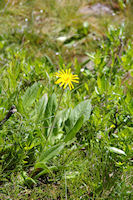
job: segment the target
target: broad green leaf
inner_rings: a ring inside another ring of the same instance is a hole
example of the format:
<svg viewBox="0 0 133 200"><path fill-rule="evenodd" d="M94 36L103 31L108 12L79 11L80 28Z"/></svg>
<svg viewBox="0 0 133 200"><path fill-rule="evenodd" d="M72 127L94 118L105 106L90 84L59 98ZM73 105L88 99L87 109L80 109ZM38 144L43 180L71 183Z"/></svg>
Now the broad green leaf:
<svg viewBox="0 0 133 200"><path fill-rule="evenodd" d="M65 144L66 143L72 140L75 136L78 131L79 131L83 124L84 118L82 115L77 121L73 128L70 130L70 133L69 131L64 139Z"/></svg>
<svg viewBox="0 0 133 200"><path fill-rule="evenodd" d="M38 83L34 83L33 85L26 90L22 98L22 103L24 108L26 108L32 105L36 98L38 93L39 87L40 84Z"/></svg>
<svg viewBox="0 0 133 200"><path fill-rule="evenodd" d="M44 112L45 114L46 107L48 100L47 94L44 94L40 100L39 101L37 107L37 115L36 119L37 121L41 119L43 116L44 118Z"/></svg>
<svg viewBox="0 0 133 200"><path fill-rule="evenodd" d="M56 139L62 138L61 137L61 136L63 132L62 130L64 126L65 121L67 120L70 114L71 110L72 109L65 109L63 110L58 112L56 118L55 125L53 129L53 131L51 137L53 138L50 138L54 141Z"/></svg>
<svg viewBox="0 0 133 200"><path fill-rule="evenodd" d="M63 143L59 144L58 144L54 146L53 146L47 150L41 153L41 154L38 160L40 161L38 162L42 161L40 162L46 162L50 159L59 154L62 149L64 148L65 144Z"/></svg>
<svg viewBox="0 0 133 200"><path fill-rule="evenodd" d="M87 100L83 101L80 103L72 110L71 111L70 115L68 119L65 124L66 132L69 132L75 124L80 117L83 116L84 116L84 122L88 121L90 116L91 110L91 105L90 100Z"/></svg>
<svg viewBox="0 0 133 200"><path fill-rule="evenodd" d="M73 116L74 118L74 120L77 121L83 114L84 118L84 122L88 121L90 116L91 111L91 107L90 100L87 100L83 101L76 106L72 111L72 113L71 120Z"/></svg>
<svg viewBox="0 0 133 200"><path fill-rule="evenodd" d="M59 128L62 124L63 123L67 120L70 114L71 110L70 107L69 109L65 109L61 111L58 112L56 118L56 123L58 124Z"/></svg>
<svg viewBox="0 0 133 200"><path fill-rule="evenodd" d="M43 125L45 126L43 127L51 127L52 125L52 121L53 121L57 106L57 100L55 92L54 94L53 92L52 96L49 97L48 102L46 108L44 118L47 120L45 120ZM44 132L45 136L47 136L49 135L49 132L50 128L46 128L48 129L45 129L45 134Z"/></svg>
<svg viewBox="0 0 133 200"><path fill-rule="evenodd" d="M114 153L116 153L122 155L126 155L126 153L122 150L115 147L111 147L107 148L110 149L108 150Z"/></svg>
<svg viewBox="0 0 133 200"><path fill-rule="evenodd" d="M48 102L46 107L45 116L45 117L49 117L53 115L56 109L57 105L57 100L56 95L57 94L53 93L52 96L49 97Z"/></svg>

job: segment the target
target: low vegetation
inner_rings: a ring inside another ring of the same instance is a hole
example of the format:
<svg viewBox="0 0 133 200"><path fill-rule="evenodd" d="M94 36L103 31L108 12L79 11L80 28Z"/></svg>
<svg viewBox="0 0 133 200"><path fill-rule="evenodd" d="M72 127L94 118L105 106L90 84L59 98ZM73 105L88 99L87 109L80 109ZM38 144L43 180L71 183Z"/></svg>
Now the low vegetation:
<svg viewBox="0 0 133 200"><path fill-rule="evenodd" d="M0 200L74 200L129 200L133 198L133 190L132 186L133 178L133 169L132 167L133 157L133 53L132 22L130 21L132 14L132 2L120 0L118 1L97 1L75 0L71 1L67 0L60 1L48 0L34 0L30 1L24 0L2 0L0 3L0 55ZM93 13L98 6L101 13ZM106 11L103 15L103 7Z"/></svg>

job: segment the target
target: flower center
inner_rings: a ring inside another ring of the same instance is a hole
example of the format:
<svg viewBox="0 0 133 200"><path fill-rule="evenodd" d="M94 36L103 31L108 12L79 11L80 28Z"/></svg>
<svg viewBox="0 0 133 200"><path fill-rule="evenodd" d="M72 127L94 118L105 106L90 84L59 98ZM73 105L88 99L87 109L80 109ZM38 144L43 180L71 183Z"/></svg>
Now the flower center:
<svg viewBox="0 0 133 200"><path fill-rule="evenodd" d="M69 82L69 77L68 76L63 79L67 82L68 80Z"/></svg>

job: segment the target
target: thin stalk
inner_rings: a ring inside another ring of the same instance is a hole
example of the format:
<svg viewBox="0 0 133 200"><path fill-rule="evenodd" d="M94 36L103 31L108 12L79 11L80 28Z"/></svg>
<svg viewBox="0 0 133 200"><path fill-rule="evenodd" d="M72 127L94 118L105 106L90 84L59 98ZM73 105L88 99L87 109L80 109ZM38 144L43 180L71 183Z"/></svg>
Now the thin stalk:
<svg viewBox="0 0 133 200"><path fill-rule="evenodd" d="M67 182L66 175L66 171L65 173L65 200L67 200Z"/></svg>

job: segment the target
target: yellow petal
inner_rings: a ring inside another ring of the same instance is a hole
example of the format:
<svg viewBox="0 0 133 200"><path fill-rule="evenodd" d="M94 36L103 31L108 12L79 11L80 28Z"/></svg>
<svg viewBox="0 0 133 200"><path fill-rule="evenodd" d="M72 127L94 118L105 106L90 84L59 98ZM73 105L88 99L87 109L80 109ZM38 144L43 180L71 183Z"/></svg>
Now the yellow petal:
<svg viewBox="0 0 133 200"><path fill-rule="evenodd" d="M54 73L56 74L54 75L58 77L58 79L55 83L55 84L59 84L60 88L61 87L63 86L64 90L67 86L68 85L70 89L70 90L74 88L73 84L72 83L72 82L77 83L79 83L78 79L79 79L78 75L74 75L71 73L71 69L70 68L65 70L62 69L58 72ZM65 65L64 66L65 68Z"/></svg>

